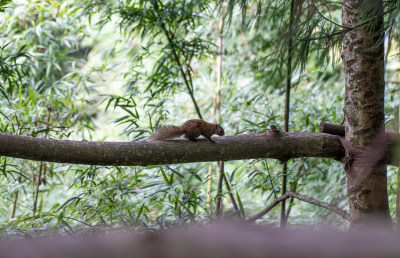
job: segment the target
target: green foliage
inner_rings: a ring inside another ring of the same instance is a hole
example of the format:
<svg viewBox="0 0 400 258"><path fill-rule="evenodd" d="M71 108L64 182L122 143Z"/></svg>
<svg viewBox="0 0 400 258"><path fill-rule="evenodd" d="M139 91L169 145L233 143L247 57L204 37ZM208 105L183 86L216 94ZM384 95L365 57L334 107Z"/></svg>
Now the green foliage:
<svg viewBox="0 0 400 258"><path fill-rule="evenodd" d="M33 2L14 2L9 4L0 18L1 36L1 66L0 131L9 133L37 137L66 138L71 136L73 128L77 128L80 133L90 130L90 117L81 110L87 102L85 98L85 94L80 86L82 76L77 73L77 67L83 64L82 56L76 55L82 47L80 43L85 34L83 28L87 25L78 20L73 20L75 13L71 11L70 3L65 2ZM17 228L41 228L59 215L47 211L57 201L56 196L62 192L60 179L64 177L66 170L61 165L49 164L11 159L2 156L0 159L3 177L1 178L2 186L0 190L4 197L1 201L0 221L4 223L11 219L3 228L4 233Z"/></svg>
<svg viewBox="0 0 400 258"><path fill-rule="evenodd" d="M4 9L6 5L10 3L12 1L10 0L0 0L0 12L5 12L5 9Z"/></svg>
<svg viewBox="0 0 400 258"><path fill-rule="evenodd" d="M316 67L325 67L330 63L336 63L340 61L340 53L344 34L356 28L349 28L342 25L341 15L342 5L341 1L323 1L313 0L309 1L299 0L294 0L295 9L293 26L289 29L289 13L291 1L277 0L279 1L263 1L233 0L220 0L217 5L222 9L225 5L230 21L237 5L241 9L242 15L242 23L247 25L254 26L254 24L261 26L269 25L279 29L278 34L271 38L271 42L266 41L266 47L275 49L272 53L268 54L263 57L265 67L269 69L273 68L273 74L282 72L286 66L289 55L293 61L293 70L305 71L307 62L313 62ZM374 26L375 18L383 13L386 14L386 25L384 29L388 30L395 22L399 18L398 1L384 1L383 11L376 7L378 1L363 1L363 7L366 11L362 14L362 18L359 26L365 25ZM249 23L246 19L248 11L255 13L255 17ZM289 41L292 41L292 51L288 51ZM253 2L258 2L257 9L251 6L256 4ZM375 10L373 13L367 10ZM276 44L278 38L280 43Z"/></svg>
<svg viewBox="0 0 400 258"><path fill-rule="evenodd" d="M344 30L339 24L341 5L337 2L315 1L296 1L295 27L288 32L289 1L228 1L184 0L88 1L32 1L9 4L1 18L0 127L3 132L56 139L101 140L145 140L156 127L164 123L176 124L201 116L208 121L217 121L215 96L220 89L222 100L220 111L221 123L228 135L265 132L272 123L283 129L285 62L290 54L296 68L292 74L292 95L290 113L290 132L317 132L319 122L341 123L343 115L344 76L338 55ZM123 226L143 230L161 229L184 223L201 222L215 219L216 183L216 163L139 167L105 167L47 164L1 157L2 172L0 222L2 235L48 232L70 232L81 229L91 230ZM258 212L280 193L281 165L275 160L226 161L225 172L242 216L250 216ZM347 210L346 185L342 164L328 159L302 159L288 161L289 188ZM347 225L341 218L317 207L293 200L288 225L309 224L343 228ZM398 122L393 114L398 105L396 56L392 54L388 67L387 122L393 129ZM394 39L398 39L395 11L391 11L386 21ZM222 84L219 90L216 86L216 58L222 54ZM278 209L274 209L261 221L273 225L279 221ZM225 210L234 210L225 188L222 194ZM223 51L219 54L215 39L223 36ZM287 52L287 43L292 38L295 45L291 54ZM388 180L392 188L397 184L392 170ZM390 10L397 3L386 1L384 10ZM393 191L389 191L391 206L395 203ZM207 186L213 170L211 191Z"/></svg>

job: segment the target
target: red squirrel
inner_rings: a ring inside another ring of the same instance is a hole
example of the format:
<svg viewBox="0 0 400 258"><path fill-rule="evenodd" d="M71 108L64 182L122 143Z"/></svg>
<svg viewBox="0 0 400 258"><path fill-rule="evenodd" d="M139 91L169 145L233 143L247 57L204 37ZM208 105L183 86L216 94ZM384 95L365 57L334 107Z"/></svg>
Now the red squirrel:
<svg viewBox="0 0 400 258"><path fill-rule="evenodd" d="M219 124L209 123L204 121L200 119L194 119L186 121L182 126L165 126L159 127L156 131L156 133L152 135L151 140L161 140L173 138L176 138L182 135L186 138L194 142L197 142L197 138L202 135L212 143L216 143L210 137L215 134L221 136L225 135L224 130Z"/></svg>

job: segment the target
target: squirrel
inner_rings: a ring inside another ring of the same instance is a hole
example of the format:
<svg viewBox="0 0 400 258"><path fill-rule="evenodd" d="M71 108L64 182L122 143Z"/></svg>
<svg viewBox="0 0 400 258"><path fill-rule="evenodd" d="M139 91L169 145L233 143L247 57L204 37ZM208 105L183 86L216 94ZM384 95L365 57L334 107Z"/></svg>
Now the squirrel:
<svg viewBox="0 0 400 258"><path fill-rule="evenodd" d="M219 124L209 123L204 121L200 119L193 119L186 121L182 126L165 126L159 127L156 131L156 133L151 136L151 140L161 140L179 137L183 134L185 138L197 143L197 139L201 134L212 143L216 143L210 138L214 134L221 136L225 135L224 130Z"/></svg>

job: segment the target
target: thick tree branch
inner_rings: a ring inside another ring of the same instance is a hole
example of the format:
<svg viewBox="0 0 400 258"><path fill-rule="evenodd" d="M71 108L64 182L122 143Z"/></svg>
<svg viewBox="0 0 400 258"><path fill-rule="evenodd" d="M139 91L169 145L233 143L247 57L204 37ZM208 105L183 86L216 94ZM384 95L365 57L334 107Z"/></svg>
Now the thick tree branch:
<svg viewBox="0 0 400 258"><path fill-rule="evenodd" d="M384 129L381 129L379 133L373 138L367 148L358 147L347 141L343 138L340 139L345 150L353 155L352 160L357 154L361 154L364 156L357 163L363 165L370 170L377 165L380 161L384 160L389 159L387 163L395 166L399 166L400 162L399 152L400 134L392 132L385 132L384 134ZM319 130L321 133L325 133L334 135L343 136L345 135L345 126L334 124L325 123L321 122L319 126Z"/></svg>
<svg viewBox="0 0 400 258"><path fill-rule="evenodd" d="M290 192L287 192L283 195L277 198L269 205L263 210L254 216L246 220L252 223L266 214L277 205L281 202L291 197L295 198L314 205L327 209L339 215L345 219L349 221L351 221L351 219L350 215L341 209L337 207L322 201L317 200L309 197L292 192L288 191Z"/></svg>
<svg viewBox="0 0 400 258"><path fill-rule="evenodd" d="M192 142L185 139L158 141L112 142L99 142L58 140L38 138L0 133L0 156L5 156L39 161L63 163L96 165L139 166L183 163L228 160L236 160L266 158L272 158L282 160L301 157L315 157L336 158L344 156L344 150L340 141L337 136L325 134L301 133L268 132L263 134L213 137L217 144L210 143L207 139L196 142Z"/></svg>
<svg viewBox="0 0 400 258"><path fill-rule="evenodd" d="M341 136L345 136L345 126L336 124L333 124L321 122L319 126L319 131L322 133L326 133Z"/></svg>

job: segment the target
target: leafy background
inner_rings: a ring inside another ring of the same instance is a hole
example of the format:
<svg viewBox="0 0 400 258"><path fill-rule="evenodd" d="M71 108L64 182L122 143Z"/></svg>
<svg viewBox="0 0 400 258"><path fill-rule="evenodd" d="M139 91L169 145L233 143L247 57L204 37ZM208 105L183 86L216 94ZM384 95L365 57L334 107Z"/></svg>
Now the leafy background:
<svg viewBox="0 0 400 258"><path fill-rule="evenodd" d="M331 22L341 23L340 4L311 1L319 7L311 9L309 1L303 1L299 8L303 9L292 32L287 31L289 16L287 12L289 1L248 1L248 5L236 6L236 1L222 1L217 5L212 1L199 0L149 1L30 1L15 0L7 4L0 15L1 47L0 127L2 132L46 138L103 141L112 140L125 141L146 140L158 125L180 124L188 119L202 117L205 121L216 122L219 118L215 109L217 92L216 61L218 55L222 55L222 73L220 118L227 135L264 132L272 123L283 129L285 75L288 38L293 35L296 43L292 55L295 69L291 76L292 88L289 131L294 132L317 132L319 122L341 123L343 116L344 77L340 57L341 36L335 33L342 29ZM201 223L215 219L215 207L217 168L216 163L200 163L180 165L139 167L102 167L45 163L1 157L0 212L1 231L3 236L32 234L65 233L125 226L140 230L156 230L193 222ZM260 160L226 161L225 169L233 194L240 204L242 215L249 216L261 210L280 193L281 166L277 160ZM289 188L296 185L296 192L330 203L348 211L346 180L342 164L332 160L309 158L288 161ZM399 81L398 30L391 15L388 19L387 55L386 76L386 124L391 131L398 131L398 89ZM323 209L294 200L290 207L289 227L303 226L342 229L349 225L342 218ZM390 167L388 171L388 189L391 212L395 210L397 178L397 169ZM279 224L279 210L276 208L257 222L274 226ZM225 211L234 210L225 189L223 205ZM311 34L327 39L311 42L306 40ZM218 53L217 37L223 37L223 51ZM213 172L211 193L208 188L209 169Z"/></svg>

